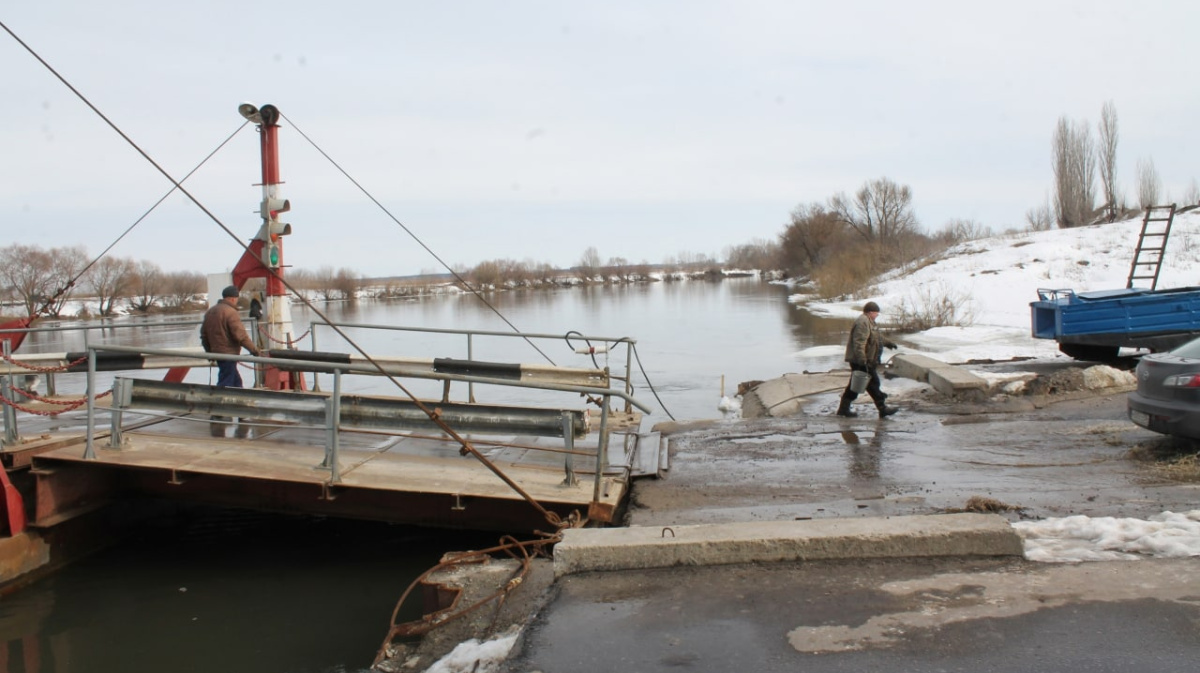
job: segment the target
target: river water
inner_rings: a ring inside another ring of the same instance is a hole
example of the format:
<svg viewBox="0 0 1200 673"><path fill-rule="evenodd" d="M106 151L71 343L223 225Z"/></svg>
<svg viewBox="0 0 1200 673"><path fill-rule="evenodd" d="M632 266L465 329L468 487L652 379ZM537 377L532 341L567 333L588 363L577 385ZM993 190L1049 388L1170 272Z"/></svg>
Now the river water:
<svg viewBox="0 0 1200 673"><path fill-rule="evenodd" d="M416 575L434 565L444 551L489 547L499 539L496 533L445 532L369 523L286 517L228 510L194 509L0 599L0 671L15 673L126 673L144 671L215 673L333 673L366 669L385 633L396 600ZM551 361L565 366L592 367L590 356L574 354L573 347L586 345L568 333L636 340L634 396L655 410L643 427L667 418L664 408L678 420L720 417L721 393L733 397L738 382L838 366L837 354L811 358L797 355L808 348L842 343L849 323L814 318L786 302L787 289L748 277L714 282L693 280L621 286L509 292L490 295L487 299L521 331L565 337L534 341L541 353L522 340L474 336L471 355L480 360L532 363ZM333 322L500 331L511 329L479 299L469 295L449 295L419 300L319 305L318 309ZM356 328L345 332L369 353L413 357L468 357L465 337ZM194 326L145 335L146 343L167 346L197 343ZM27 343L21 352L80 350L73 336L55 336ZM328 327L318 326L308 336L319 350L346 351L348 346ZM356 377L345 380L346 392L387 392L389 384L378 378ZM519 400L522 390L479 391L485 402ZM627 359L619 348L594 363L622 372ZM297 331L305 330L312 317L304 307L292 309ZM405 382L418 394L431 394L429 384ZM414 618L419 606L409 605L407 618Z"/></svg>

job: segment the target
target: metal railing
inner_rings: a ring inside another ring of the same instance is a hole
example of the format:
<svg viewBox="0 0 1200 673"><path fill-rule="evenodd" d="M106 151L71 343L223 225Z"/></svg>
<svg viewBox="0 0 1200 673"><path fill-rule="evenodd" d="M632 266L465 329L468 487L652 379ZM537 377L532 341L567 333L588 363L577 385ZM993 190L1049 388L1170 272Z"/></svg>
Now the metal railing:
<svg viewBox="0 0 1200 673"><path fill-rule="evenodd" d="M562 334L534 333L469 329L438 328L373 324L367 323L336 323L339 329L361 329L447 335L465 338L466 359L475 360L475 338L482 337L510 339L561 341L568 337ZM636 345L636 340L626 337L612 337L571 334L569 338L581 341L603 343L603 346L591 349L579 349L574 352L581 354L607 354L614 346L625 344L623 375L609 375L614 379L622 382L625 395L632 395L633 389L631 376L633 364L633 350ZM310 336L311 350L317 352L318 327L332 328L332 324L315 317L310 323ZM468 383L468 400L474 402L474 383ZM629 412L633 409L627 403L624 411Z"/></svg>
<svg viewBox="0 0 1200 673"><path fill-rule="evenodd" d="M325 460L319 467L329 469L332 483L340 482L338 432L342 430L341 415L342 400L341 381L344 374L378 374L377 370L368 364L354 363L332 363L280 358L193 352L180 350L109 346L88 348L87 391L87 429L84 459L95 459L95 417L97 412L95 391L96 355L98 351L155 356L191 358L206 361L215 360L300 368L334 375L334 391L320 403L324 406L324 423L318 427L323 427L326 435ZM599 501L604 470L607 465L609 408L611 397L623 400L628 408L636 408L649 414L651 410L623 391L574 385L529 382L459 374L439 374L438 378L462 382L554 391L584 395L597 395L603 398L598 435L593 500ZM274 416L297 422L312 421L313 410L310 405L274 405L269 408ZM567 443L564 467L567 484L575 484L573 456L581 453L573 449L573 432L566 428L568 420L563 418L563 434ZM114 417L113 433L110 439L110 446L120 448L119 418ZM253 416L256 409L262 414L260 400L245 405L246 416ZM120 400L114 400L113 414L123 413ZM283 393L289 395L309 397L301 393ZM196 404L189 404L187 408L196 409ZM278 391L260 391L279 395Z"/></svg>

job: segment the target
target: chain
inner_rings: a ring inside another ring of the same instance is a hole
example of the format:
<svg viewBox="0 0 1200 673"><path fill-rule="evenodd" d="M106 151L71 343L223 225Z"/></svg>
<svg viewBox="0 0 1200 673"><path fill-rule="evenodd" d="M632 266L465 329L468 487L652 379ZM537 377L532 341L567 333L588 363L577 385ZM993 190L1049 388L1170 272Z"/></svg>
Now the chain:
<svg viewBox="0 0 1200 673"><path fill-rule="evenodd" d="M65 406L62 410L43 411L32 409L10 399L2 393L0 393L0 402L16 409L20 411L34 415L47 416L54 416L67 411L71 411L79 408L87 403L87 397L71 402L43 400L34 396L38 401L44 401L51 404L59 404ZM108 396L112 394L111 389L95 396L95 399L100 399ZM24 394L29 394L19 389L15 389Z"/></svg>
<svg viewBox="0 0 1200 673"><path fill-rule="evenodd" d="M62 366L44 367L21 362L13 358L9 355L0 355L4 361L14 365L31 371L47 373L54 372L64 372L73 367L83 363L88 359L86 355L79 358Z"/></svg>

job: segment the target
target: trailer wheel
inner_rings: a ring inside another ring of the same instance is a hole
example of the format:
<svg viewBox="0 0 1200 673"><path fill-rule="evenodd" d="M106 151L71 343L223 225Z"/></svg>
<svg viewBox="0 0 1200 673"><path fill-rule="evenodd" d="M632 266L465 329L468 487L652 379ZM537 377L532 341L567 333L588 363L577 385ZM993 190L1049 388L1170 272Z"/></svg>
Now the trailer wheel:
<svg viewBox="0 0 1200 673"><path fill-rule="evenodd" d="M1059 345L1059 350L1066 355L1077 360L1105 362L1111 362L1118 359L1119 347L1115 346L1110 346L1064 343Z"/></svg>

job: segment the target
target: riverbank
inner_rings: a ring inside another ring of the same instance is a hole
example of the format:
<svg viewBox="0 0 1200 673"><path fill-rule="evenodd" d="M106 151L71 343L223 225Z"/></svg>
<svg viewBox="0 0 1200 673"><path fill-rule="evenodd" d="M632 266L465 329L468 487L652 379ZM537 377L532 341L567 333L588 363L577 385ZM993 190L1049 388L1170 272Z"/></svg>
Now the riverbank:
<svg viewBox="0 0 1200 673"><path fill-rule="evenodd" d="M920 517L967 511L987 512L1011 522L1077 515L1146 519L1166 511L1187 511L1195 507L1197 484L1159 469L1178 449L1171 440L1138 428L1124 418L1124 395L1129 385L1091 388L1066 382L1082 381L1082 367L1067 365L1021 367L1013 363L998 363L977 368L1000 379L1010 378L1014 369L1041 369L1031 377L1014 377L1029 386L1030 394L1000 394L969 403L958 403L922 384L884 383L904 412L880 421L868 410L854 420L833 416L837 392L819 392L806 400L801 413L791 417L701 422L660 427L669 442L672 466L666 478L635 481L625 519L626 525L660 530L679 526L846 520L887 522L896 517ZM562 598L563 580L549 584L543 596L522 598L533 611L491 624L490 617L460 626L456 636L416 648L395 670L421 670L448 653L447 644L477 639L458 656L465 661L492 635L505 633L512 647L516 630ZM695 572L671 571L671 581L692 587L701 595L724 571L717 567ZM524 641L514 649L527 661L537 661L537 645ZM627 571L598 573L616 583ZM543 574L551 572L549 560L537 564ZM739 576L741 566L730 565L729 572Z"/></svg>

